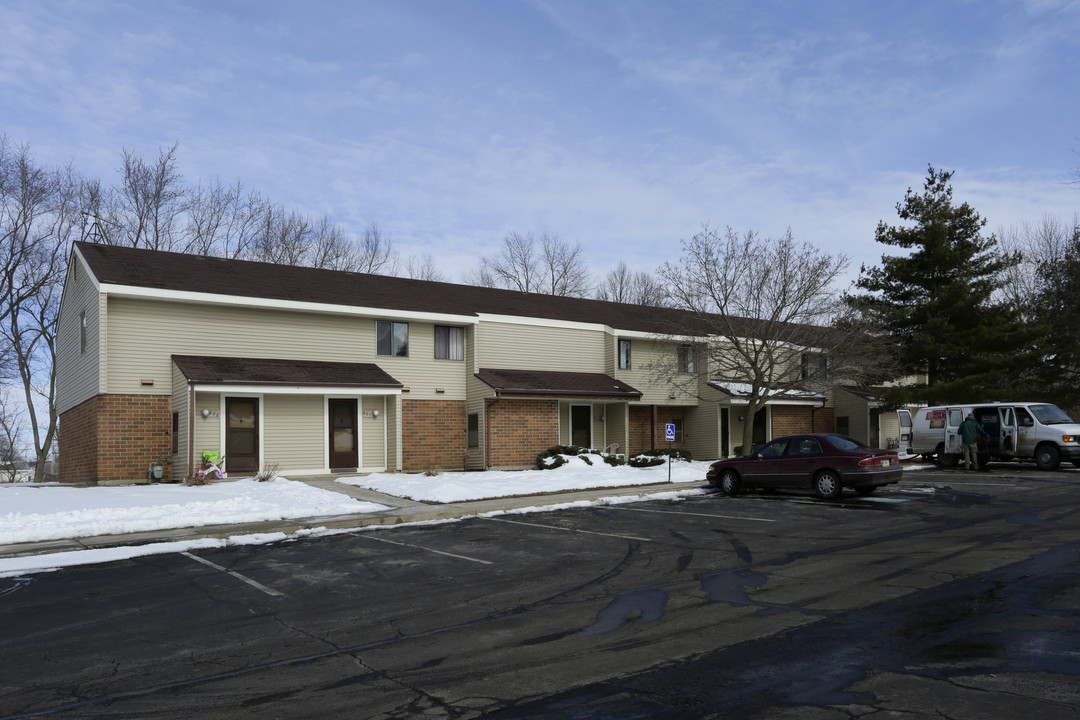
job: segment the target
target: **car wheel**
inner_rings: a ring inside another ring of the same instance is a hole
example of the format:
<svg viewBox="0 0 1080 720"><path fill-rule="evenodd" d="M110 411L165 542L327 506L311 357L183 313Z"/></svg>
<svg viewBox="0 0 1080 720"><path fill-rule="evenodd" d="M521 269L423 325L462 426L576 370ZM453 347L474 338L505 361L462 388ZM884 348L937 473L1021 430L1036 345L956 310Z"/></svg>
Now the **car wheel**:
<svg viewBox="0 0 1080 720"><path fill-rule="evenodd" d="M829 470L821 470L814 478L814 489L817 495L822 499L831 500L841 496L842 487L839 476L835 471Z"/></svg>
<svg viewBox="0 0 1080 720"><path fill-rule="evenodd" d="M1060 462L1060 454L1056 446L1048 444L1044 444L1036 449L1035 458L1035 463L1039 470L1050 471L1056 469Z"/></svg>
<svg viewBox="0 0 1080 720"><path fill-rule="evenodd" d="M733 496L737 495L741 487L741 482L736 472L729 469L723 472L720 478L719 489L722 494L728 496Z"/></svg>
<svg viewBox="0 0 1080 720"><path fill-rule="evenodd" d="M858 486L853 489L857 492L856 493L862 496L867 496L871 495L878 489L877 486Z"/></svg>

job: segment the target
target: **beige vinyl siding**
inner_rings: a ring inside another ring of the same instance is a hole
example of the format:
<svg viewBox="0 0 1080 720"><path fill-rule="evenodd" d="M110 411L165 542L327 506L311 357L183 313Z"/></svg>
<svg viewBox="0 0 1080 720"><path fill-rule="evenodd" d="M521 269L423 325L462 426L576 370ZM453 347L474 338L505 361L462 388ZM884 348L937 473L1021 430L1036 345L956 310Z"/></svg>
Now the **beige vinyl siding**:
<svg viewBox="0 0 1080 720"><path fill-rule="evenodd" d="M695 405L698 401L694 394L667 382L655 380L652 376L652 366L674 367L677 343L665 342L634 338L631 344L631 370L618 370L618 378L643 393L640 403L663 405ZM698 381L696 377L688 374L682 376L696 386ZM704 362L703 358L698 357L698 362ZM675 394L676 398L670 398L670 394Z"/></svg>
<svg viewBox="0 0 1080 720"><path fill-rule="evenodd" d="M201 463L203 450L217 450L223 455L225 451L221 435L222 409L220 394L200 392L196 394L194 416L194 462L197 468ZM201 413L204 409L209 410L212 414L204 418Z"/></svg>
<svg viewBox="0 0 1080 720"><path fill-rule="evenodd" d="M58 412L62 413L97 395L101 390L100 380L105 347L100 342L103 298L96 289L86 269L78 264L79 260L74 256L64 289L61 312L58 319L56 343L56 391ZM87 344L85 352L81 350L81 317L84 312L87 322ZM72 277L78 267L77 278Z"/></svg>
<svg viewBox="0 0 1080 720"><path fill-rule="evenodd" d="M684 418L685 445L695 458L701 460L710 460L719 458L721 445L719 411L719 406L715 403L701 403L697 408L687 408Z"/></svg>
<svg viewBox="0 0 1080 720"><path fill-rule="evenodd" d="M835 418L847 417L849 425L848 433L851 437L864 443L869 443L869 410L867 402L864 398L841 389L836 393L834 414Z"/></svg>
<svg viewBox="0 0 1080 720"><path fill-rule="evenodd" d="M577 328L566 328L497 322L483 322L479 342L479 366L483 368L530 370L552 370L572 372L602 373L606 372L604 332L600 330L588 330Z"/></svg>
<svg viewBox="0 0 1080 720"><path fill-rule="evenodd" d="M615 452L623 454L627 453L629 441L628 417L628 405L624 403L611 403L603 407L605 431L606 433L604 450L613 443L618 443L619 447Z"/></svg>
<svg viewBox="0 0 1080 720"><path fill-rule="evenodd" d="M615 378L619 378L618 359L618 338L610 333L605 333L604 338L604 349L605 365L604 372L610 376ZM633 348L631 344L631 352Z"/></svg>
<svg viewBox="0 0 1080 720"><path fill-rule="evenodd" d="M385 397L364 396L362 400L359 419L362 445L360 463L363 468L372 469L380 469L387 467L386 456L387 445L386 431L389 414L387 410L390 403ZM378 410L379 417L368 416Z"/></svg>
<svg viewBox="0 0 1080 720"><path fill-rule="evenodd" d="M467 360L434 359L434 323L409 322L409 356L405 358L376 355L375 340L375 320L360 320L367 325L371 338L362 360L352 359L353 362L374 362L405 386L410 388L409 398L417 399L464 400L466 391L466 378L469 365ZM468 331L464 340L468 346ZM441 324L447 326L455 326L451 324Z"/></svg>
<svg viewBox="0 0 1080 720"><path fill-rule="evenodd" d="M486 463L486 425L485 398L494 397L494 392L492 388L475 377L475 373L479 370L477 359L477 339L481 331L478 326L471 326L466 333L466 364L469 370L466 380L467 397L466 404L466 415L474 414L478 416L478 447L466 447L466 470L484 470Z"/></svg>
<svg viewBox="0 0 1080 720"><path fill-rule="evenodd" d="M172 455L171 476L174 481L181 481L189 475L189 455L190 401L189 386L186 379L177 367L172 365L172 384L171 411L179 413L179 423L177 431L177 444L178 452Z"/></svg>
<svg viewBox="0 0 1080 720"><path fill-rule="evenodd" d="M325 401L323 395L264 395L261 400L263 425L262 430L263 449L262 468L270 468L277 464L280 473L292 470L313 470L325 468L328 443L326 436Z"/></svg>
<svg viewBox="0 0 1080 720"><path fill-rule="evenodd" d="M107 388L110 393L152 393L161 391L141 384L142 379L154 380L156 387L169 380L170 357L175 354L296 359L375 363L409 388L413 398L465 399L466 362L434 360L434 324L410 322L410 358L378 357L375 346L375 319L337 315L112 297L108 303L110 363L107 372ZM446 391L436 394L436 388Z"/></svg>

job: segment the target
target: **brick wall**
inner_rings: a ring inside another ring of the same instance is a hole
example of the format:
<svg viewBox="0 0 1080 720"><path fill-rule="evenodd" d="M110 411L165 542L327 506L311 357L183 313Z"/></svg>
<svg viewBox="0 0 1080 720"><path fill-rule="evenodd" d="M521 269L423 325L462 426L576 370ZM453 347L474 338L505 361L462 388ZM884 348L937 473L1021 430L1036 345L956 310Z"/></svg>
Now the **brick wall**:
<svg viewBox="0 0 1080 720"><path fill-rule="evenodd" d="M431 470L461 470L465 468L466 443L466 407L464 401L447 401L402 399L402 432L403 470L417 472Z"/></svg>
<svg viewBox="0 0 1080 720"><path fill-rule="evenodd" d="M149 465L171 457L171 423L170 398L166 395L99 395L64 413L60 419L59 457L61 483L87 483L117 481L146 481Z"/></svg>
<svg viewBox="0 0 1080 720"><path fill-rule="evenodd" d="M834 408L786 405L773 405L772 410L772 437L778 437L791 434L814 432L833 432L835 428L834 419Z"/></svg>
<svg viewBox="0 0 1080 720"><path fill-rule="evenodd" d="M546 449L559 444L559 409L557 400L489 400L485 402L487 462L487 467L523 467L535 465L535 456Z"/></svg>
<svg viewBox="0 0 1080 720"><path fill-rule="evenodd" d="M673 448L682 449L686 448L685 439L685 434L688 430L685 418L685 409L681 407L674 407L656 406L656 419L654 428L653 421L653 406L630 406L630 426L629 455L655 449L667 449L668 445L665 439L665 426L677 419L683 419L683 427L684 437L682 442L671 443Z"/></svg>

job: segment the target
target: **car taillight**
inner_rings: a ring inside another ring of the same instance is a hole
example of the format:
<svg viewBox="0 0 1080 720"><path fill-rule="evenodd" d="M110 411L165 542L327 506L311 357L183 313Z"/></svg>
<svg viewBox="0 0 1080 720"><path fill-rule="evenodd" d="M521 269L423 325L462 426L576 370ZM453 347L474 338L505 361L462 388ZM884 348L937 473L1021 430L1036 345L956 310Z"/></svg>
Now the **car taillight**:
<svg viewBox="0 0 1080 720"><path fill-rule="evenodd" d="M868 457L861 460L858 464L861 466L876 466L891 465L894 460L890 457Z"/></svg>

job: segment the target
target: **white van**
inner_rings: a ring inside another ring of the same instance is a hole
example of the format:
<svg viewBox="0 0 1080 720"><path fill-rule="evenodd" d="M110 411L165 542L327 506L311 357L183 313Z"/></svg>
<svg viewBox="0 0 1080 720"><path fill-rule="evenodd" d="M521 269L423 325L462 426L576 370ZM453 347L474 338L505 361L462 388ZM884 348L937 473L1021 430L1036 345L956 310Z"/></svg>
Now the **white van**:
<svg viewBox="0 0 1080 720"><path fill-rule="evenodd" d="M910 428L909 453L936 459L940 466L949 467L956 465L962 455L962 442L958 433L959 424L971 412L990 437L980 445L979 464L981 468L991 459L1032 458L1040 470L1055 470L1064 459L1080 468L1080 426L1058 407L1048 403L1014 402L941 406L918 409L913 416L909 410L897 410L902 432Z"/></svg>

